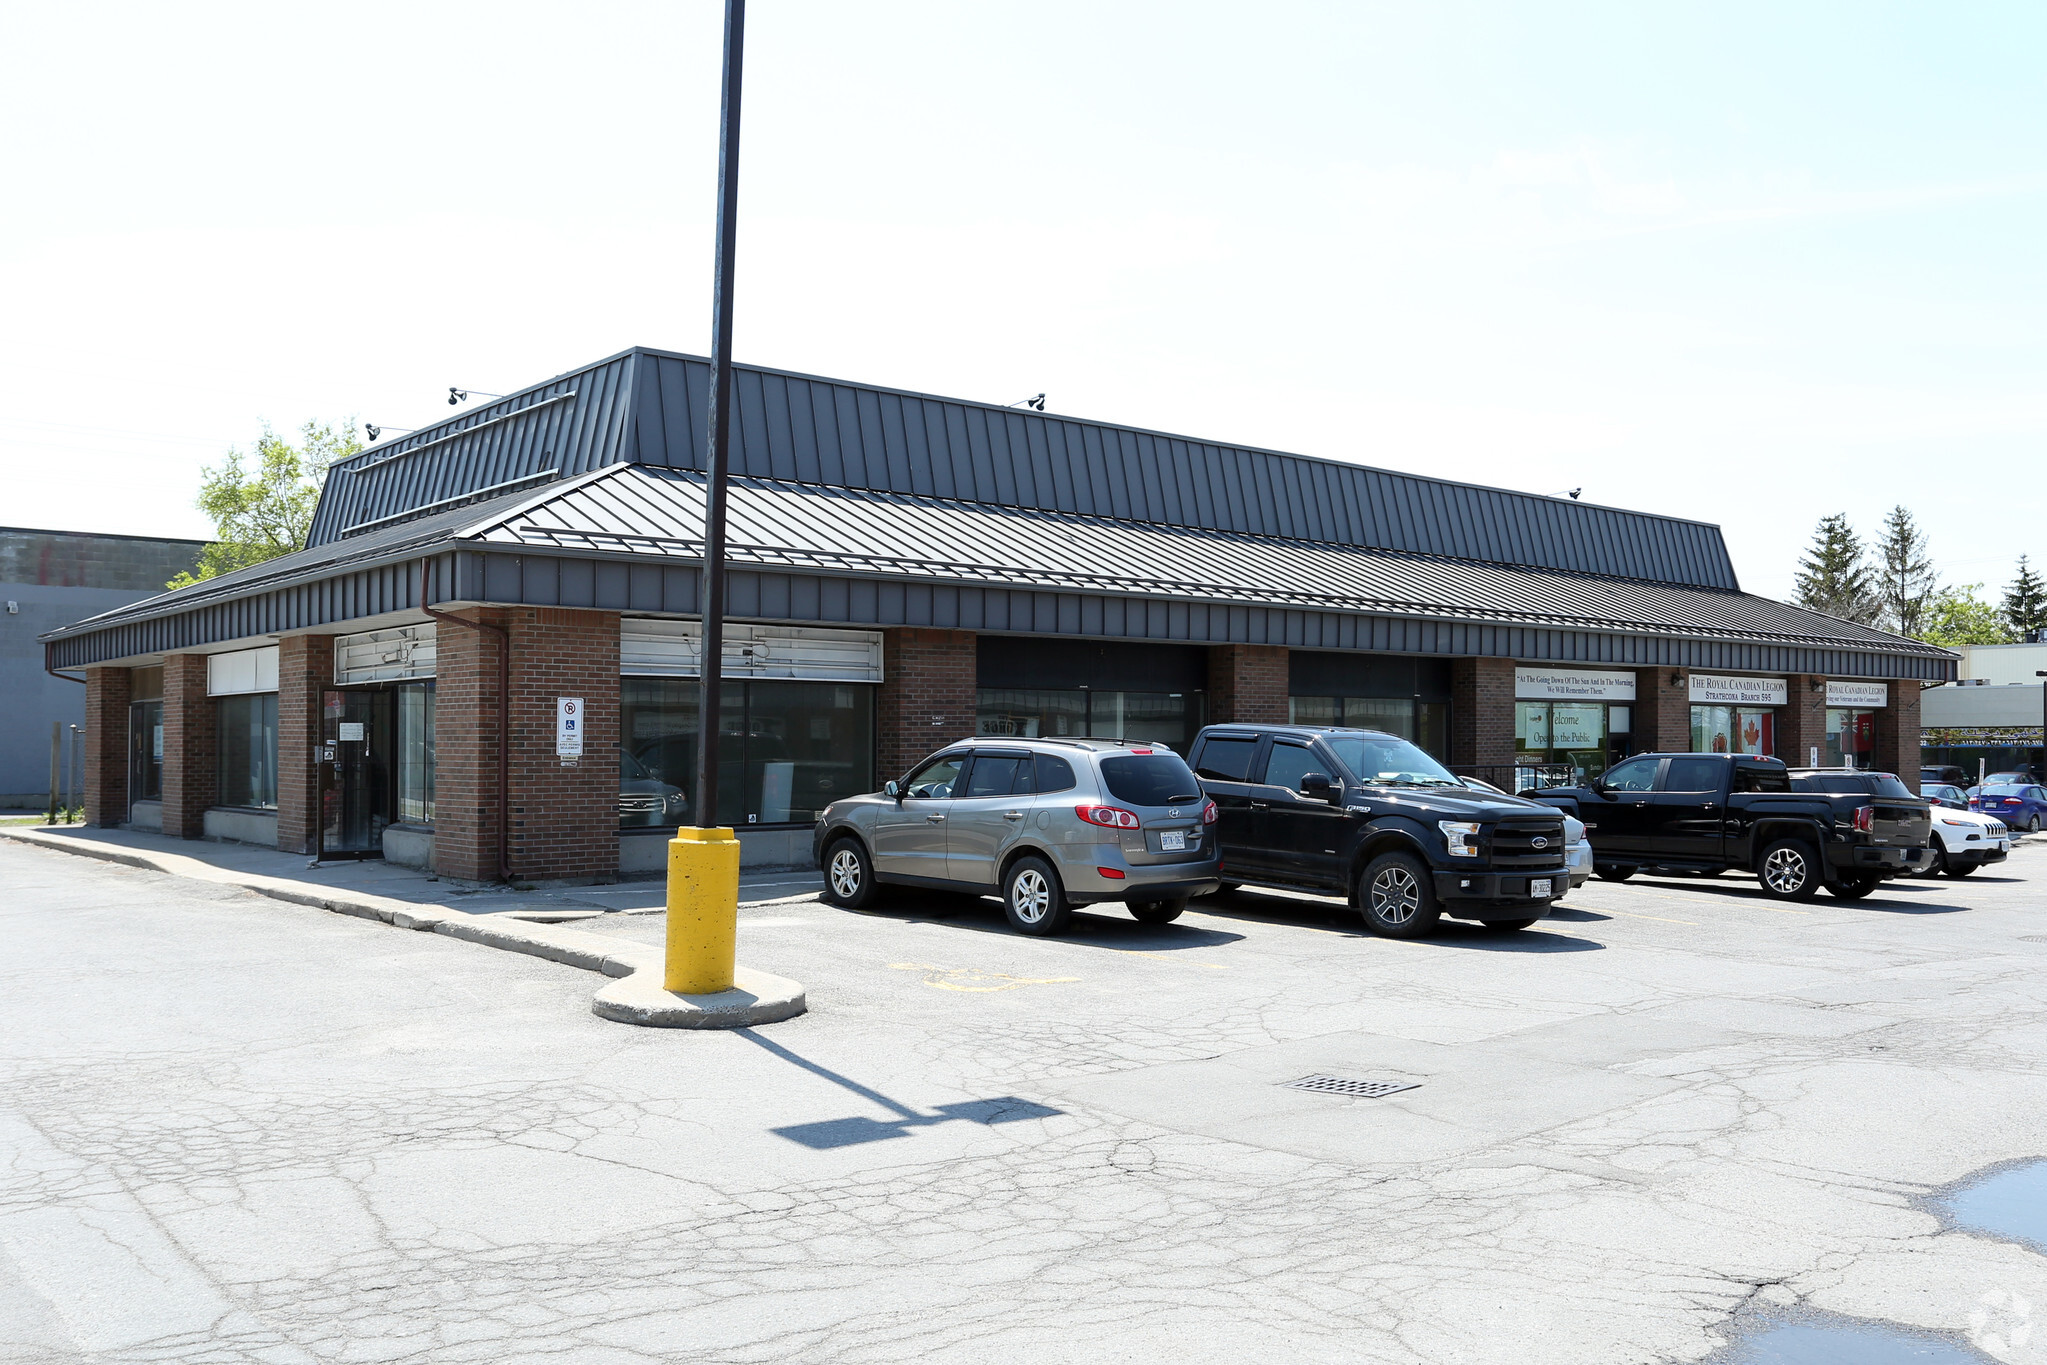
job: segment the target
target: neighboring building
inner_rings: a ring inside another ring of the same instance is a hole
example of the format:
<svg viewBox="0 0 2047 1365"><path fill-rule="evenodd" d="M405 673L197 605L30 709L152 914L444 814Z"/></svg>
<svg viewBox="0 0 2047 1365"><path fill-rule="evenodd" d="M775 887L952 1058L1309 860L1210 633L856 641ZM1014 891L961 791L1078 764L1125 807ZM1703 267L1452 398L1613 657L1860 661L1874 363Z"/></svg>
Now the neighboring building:
<svg viewBox="0 0 2047 1365"><path fill-rule="evenodd" d="M49 676L39 636L80 618L161 594L170 578L193 569L206 542L0 527L0 696L6 699L8 714L0 729L0 808L42 809L48 806L52 725L84 723L86 691L75 680Z"/></svg>
<svg viewBox="0 0 2047 1365"><path fill-rule="evenodd" d="M719 821L740 827L750 862L801 861L815 812L834 797L874 788L941 744L967 734L1113 733L1182 747L1209 720L1318 721L1387 728L1501 781L1535 762L1598 770L1619 754L1655 748L1825 754L1829 710L1853 711L1851 753L1911 777L1918 765L1920 684L1954 677L1952 652L1741 593L1718 528L1691 521L744 366L736 376L724 741ZM333 467L306 551L49 633L51 664L89 672L93 712L115 724L158 691L165 736L160 800L132 800L128 746L104 734L91 752L94 821L421 861L456 879L594 880L662 866L664 830L700 818L693 806L707 361L636 348L364 452ZM557 745L557 708L573 701L585 715L579 755Z"/></svg>
<svg viewBox="0 0 2047 1365"><path fill-rule="evenodd" d="M1959 766L1971 774L2027 769L2044 774L2042 741L2043 701L2040 671L2047 670L2047 643L1960 647L1959 684L1927 690L1921 704L1925 763Z"/></svg>

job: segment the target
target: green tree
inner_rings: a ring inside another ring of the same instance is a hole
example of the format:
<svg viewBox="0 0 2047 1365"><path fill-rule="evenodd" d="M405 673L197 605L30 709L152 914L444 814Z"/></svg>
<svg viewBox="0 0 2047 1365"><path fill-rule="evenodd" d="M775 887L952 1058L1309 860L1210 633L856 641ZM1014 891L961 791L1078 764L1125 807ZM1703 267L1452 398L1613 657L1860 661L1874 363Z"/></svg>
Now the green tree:
<svg viewBox="0 0 2047 1365"><path fill-rule="evenodd" d="M1874 625L1883 610L1860 541L1844 515L1838 514L1821 519L1815 531L1813 541L1802 559L1796 582L1796 605L1861 624Z"/></svg>
<svg viewBox="0 0 2047 1365"><path fill-rule="evenodd" d="M1876 590L1882 605L1884 624L1890 629L1907 636L1917 636L1938 587L1926 537L1907 508L1897 504L1888 515L1876 551Z"/></svg>
<svg viewBox="0 0 2047 1365"><path fill-rule="evenodd" d="M303 548L328 466L363 449L351 421L340 427L309 421L301 429L297 447L265 425L253 453L254 469L240 449L231 447L221 464L203 469L204 480L196 505L214 522L217 540L202 551L196 573L182 573L165 586L176 589L269 560Z"/></svg>
<svg viewBox="0 0 2047 1365"><path fill-rule="evenodd" d="M2017 576L2005 592L2002 614L2015 637L2023 638L2027 632L2047 628L2047 585L2030 568L2027 555L2019 558Z"/></svg>
<svg viewBox="0 0 2047 1365"><path fill-rule="evenodd" d="M1927 605L1917 637L1929 643L1949 648L1964 646L2012 643L2013 635L1997 605L1977 596L1981 583L1939 589Z"/></svg>

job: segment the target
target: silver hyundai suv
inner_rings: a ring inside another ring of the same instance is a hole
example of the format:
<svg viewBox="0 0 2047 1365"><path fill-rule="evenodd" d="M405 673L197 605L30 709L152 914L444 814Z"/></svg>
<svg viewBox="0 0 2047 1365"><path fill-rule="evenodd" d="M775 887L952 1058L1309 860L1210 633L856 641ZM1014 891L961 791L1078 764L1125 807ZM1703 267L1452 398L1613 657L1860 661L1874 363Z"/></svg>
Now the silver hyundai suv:
<svg viewBox="0 0 2047 1365"><path fill-rule="evenodd" d="M1218 812L1183 759L1161 745L1101 739L1023 739L990 737L951 744L878 793L836 801L826 808L815 825L814 856L826 879L825 900L856 909L872 904L881 883L1001 895L1010 924L1021 933L1044 937L1064 931L1074 906L1120 899L1141 922L1162 925L1180 916L1188 898L1216 891L1220 869L1213 831Z"/></svg>

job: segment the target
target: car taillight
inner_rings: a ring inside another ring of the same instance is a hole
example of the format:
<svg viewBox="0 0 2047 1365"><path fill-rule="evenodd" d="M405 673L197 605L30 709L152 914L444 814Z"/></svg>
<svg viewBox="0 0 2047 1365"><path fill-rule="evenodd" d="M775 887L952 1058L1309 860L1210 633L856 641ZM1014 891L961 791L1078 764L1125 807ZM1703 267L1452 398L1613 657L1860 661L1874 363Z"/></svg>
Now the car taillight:
<svg viewBox="0 0 2047 1365"><path fill-rule="evenodd" d="M1139 818L1132 812L1117 807L1091 804L1083 804L1075 807L1076 814L1085 821L1102 827L1132 829L1140 828Z"/></svg>
<svg viewBox="0 0 2047 1365"><path fill-rule="evenodd" d="M1860 832L1868 832L1873 829L1874 807L1865 806L1857 809L1855 813L1853 824L1854 829Z"/></svg>
<svg viewBox="0 0 2047 1365"><path fill-rule="evenodd" d="M1126 874L1123 870L1106 867L1097 867L1098 874L1108 879L1120 880L1125 879Z"/></svg>
<svg viewBox="0 0 2047 1365"><path fill-rule="evenodd" d="M1202 814L1202 821L1204 825L1216 823L1219 818L1219 810L1215 802L1209 800L1205 802Z"/></svg>

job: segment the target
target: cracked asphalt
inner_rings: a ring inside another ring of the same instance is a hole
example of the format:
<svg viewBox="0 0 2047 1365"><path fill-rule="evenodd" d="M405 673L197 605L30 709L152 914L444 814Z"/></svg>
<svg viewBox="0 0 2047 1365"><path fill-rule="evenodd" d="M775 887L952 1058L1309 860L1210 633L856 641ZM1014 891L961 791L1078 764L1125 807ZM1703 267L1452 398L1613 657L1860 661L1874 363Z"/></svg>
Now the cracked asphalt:
<svg viewBox="0 0 2047 1365"><path fill-rule="evenodd" d="M1334 903L1240 892L1155 929L1105 909L1054 942L1009 935L994 904L915 895L870 915L794 899L742 912L741 960L805 982L812 1013L756 1032L713 1034L629 1029L588 1014L599 978L554 964L139 870L0 843L0 1358L10 1362L1035 1361L1655 1362L1706 1359L1758 1314L1807 1311L1905 1323L2010 1362L2047 1359L2029 1304L2047 1312L2047 1257L1945 1225L1930 1197L1974 1170L2047 1154L2047 944L2036 846L1967 881L1907 882L1861 903L1768 904L1742 879L1591 884L1536 930L1508 935L1455 925L1434 942L1369 938ZM1310 1073L1414 1083L1388 1098L1356 1101L1284 1087ZM613 913L578 928L656 941L660 917Z"/></svg>

